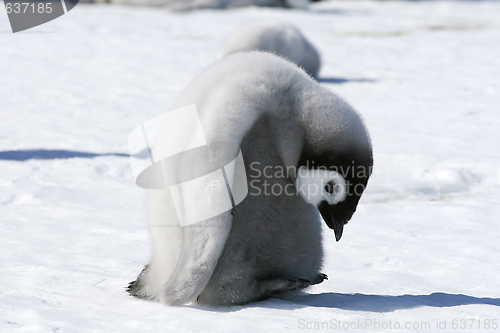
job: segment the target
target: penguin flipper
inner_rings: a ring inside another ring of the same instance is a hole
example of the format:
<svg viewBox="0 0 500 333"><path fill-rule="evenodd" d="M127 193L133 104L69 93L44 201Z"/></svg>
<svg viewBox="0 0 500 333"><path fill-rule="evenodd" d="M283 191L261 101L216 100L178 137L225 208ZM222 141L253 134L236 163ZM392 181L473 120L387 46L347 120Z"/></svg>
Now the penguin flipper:
<svg viewBox="0 0 500 333"><path fill-rule="evenodd" d="M232 216L230 210L218 216L203 222L198 223L194 225L183 227L183 240L181 253L175 269L169 279L162 287L160 293L160 300L163 304L172 306L185 304L194 301L207 285L214 271L223 250L231 228L232 220Z"/></svg>

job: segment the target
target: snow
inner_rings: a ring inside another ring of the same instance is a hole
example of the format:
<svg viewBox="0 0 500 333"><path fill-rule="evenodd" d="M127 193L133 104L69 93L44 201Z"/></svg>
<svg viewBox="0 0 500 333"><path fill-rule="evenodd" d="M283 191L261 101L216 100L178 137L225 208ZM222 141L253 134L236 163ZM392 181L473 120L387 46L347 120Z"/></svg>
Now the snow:
<svg viewBox="0 0 500 333"><path fill-rule="evenodd" d="M486 320L500 319L499 253L500 181L500 117L497 110L500 103L500 3L496 2L319 2L306 11L262 8L170 13L161 9L81 4L65 16L24 33L11 34L6 14L0 14L0 96L2 121L0 125L0 282L0 332L156 332L161 331L194 332L314 331L314 325L333 324L322 331L431 331L450 332L485 329ZM124 290L149 260L151 245L146 219L145 191L134 184L129 159L119 155L127 152L127 137L134 128L169 109L188 82L213 61L224 38L240 24L261 19L291 20L318 47L324 63L318 81L344 97L362 113L373 140L375 171L356 214L345 229L342 240L336 244L332 231L324 225L325 263L323 271L330 278L302 295L228 308L170 307L129 297ZM467 330L453 327L466 319ZM340 323L350 323L350 329L336 329ZM410 330L396 329L403 326L410 322ZM428 322L432 329L419 329Z"/></svg>

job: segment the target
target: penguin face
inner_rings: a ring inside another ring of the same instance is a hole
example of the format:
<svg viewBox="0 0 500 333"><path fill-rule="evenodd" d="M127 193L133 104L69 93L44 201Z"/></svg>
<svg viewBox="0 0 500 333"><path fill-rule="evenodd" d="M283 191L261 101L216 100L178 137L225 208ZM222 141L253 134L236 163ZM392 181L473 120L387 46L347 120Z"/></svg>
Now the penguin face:
<svg viewBox="0 0 500 333"><path fill-rule="evenodd" d="M308 202L316 207L319 211L323 219L330 229L334 230L336 241L340 241L343 231L344 225L347 224L356 210L359 201L363 192L366 187L373 163L371 158L367 162L357 166L353 160L350 164L344 163L341 165L334 166L329 169L325 167L316 167L312 169L303 166L299 168L296 180L296 187L300 195Z"/></svg>
<svg viewBox="0 0 500 333"><path fill-rule="evenodd" d="M305 167L300 167L298 171L296 182L296 187L300 195L308 202L317 207L324 201L327 205L335 205L345 200L346 198L346 182L343 176L337 172L324 169L308 169Z"/></svg>

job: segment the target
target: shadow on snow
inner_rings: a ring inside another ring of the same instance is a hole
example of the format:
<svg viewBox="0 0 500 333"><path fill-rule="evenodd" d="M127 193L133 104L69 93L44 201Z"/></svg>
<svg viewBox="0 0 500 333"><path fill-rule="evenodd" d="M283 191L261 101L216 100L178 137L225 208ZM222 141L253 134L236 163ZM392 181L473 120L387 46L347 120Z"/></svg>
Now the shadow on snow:
<svg viewBox="0 0 500 333"><path fill-rule="evenodd" d="M381 313L392 312L398 310L412 309L425 306L430 307L450 307L468 305L487 305L500 306L500 298L481 298L459 294L435 293L428 295L402 295L398 296L380 295L354 294L329 293L315 294L306 294L302 292L300 295L277 295L273 298L259 302L242 305L217 307L205 305L188 305L191 307L210 312L226 312L226 313L239 311L245 308L264 308L269 309L292 310L307 307L317 307L337 309L352 311L357 311Z"/></svg>
<svg viewBox="0 0 500 333"><path fill-rule="evenodd" d="M37 150L28 150L6 151L0 151L0 160L24 161L32 159L39 159L43 160L56 159L83 158L93 158L103 156L110 156L129 157L129 154L117 153L101 153L103 154L85 152L62 150L48 150L41 149ZM136 157L143 158L148 156L146 150L132 156Z"/></svg>
<svg viewBox="0 0 500 333"><path fill-rule="evenodd" d="M397 310L410 309L424 306L435 307L449 307L465 305L482 304L487 305L500 306L500 298L481 298L469 296L461 294L433 293L429 295L402 295L398 296L378 295L354 294L326 293L321 294L297 296L290 300L298 305L303 305L315 307L323 307L340 309L345 310L373 312L392 312Z"/></svg>
<svg viewBox="0 0 500 333"><path fill-rule="evenodd" d="M324 77L320 77L315 79L320 83L323 83L340 84L351 82L365 82L369 83L374 82L377 80L362 78L354 78L350 79L346 78Z"/></svg>

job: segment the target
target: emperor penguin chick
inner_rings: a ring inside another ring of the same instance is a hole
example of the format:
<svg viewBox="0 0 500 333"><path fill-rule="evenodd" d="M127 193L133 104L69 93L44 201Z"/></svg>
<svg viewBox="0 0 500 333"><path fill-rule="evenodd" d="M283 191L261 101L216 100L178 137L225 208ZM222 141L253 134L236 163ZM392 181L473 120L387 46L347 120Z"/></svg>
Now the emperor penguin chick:
<svg viewBox="0 0 500 333"><path fill-rule="evenodd" d="M323 258L321 216L339 242L345 224L351 219L370 176L373 163L371 142L363 121L360 116L349 104L316 82L293 63L269 53L257 52L245 52L230 55L213 64L194 79L180 96L174 109L192 105L196 106L207 145L224 142L239 146L244 163L248 193L245 199L230 210L199 223L182 227L171 223L176 217L176 209L168 189L148 190L149 212L154 251L152 260L129 287L129 292L136 297L159 301L167 305L180 305L192 302L216 306L242 304L269 298L274 295L304 288L321 282L327 277L320 272ZM239 154L237 150L227 152L232 158ZM168 143L162 142L160 135L159 146L167 148ZM214 153L212 159L217 161L220 156ZM228 173L229 182L235 177ZM179 167L189 167L188 162Z"/></svg>

